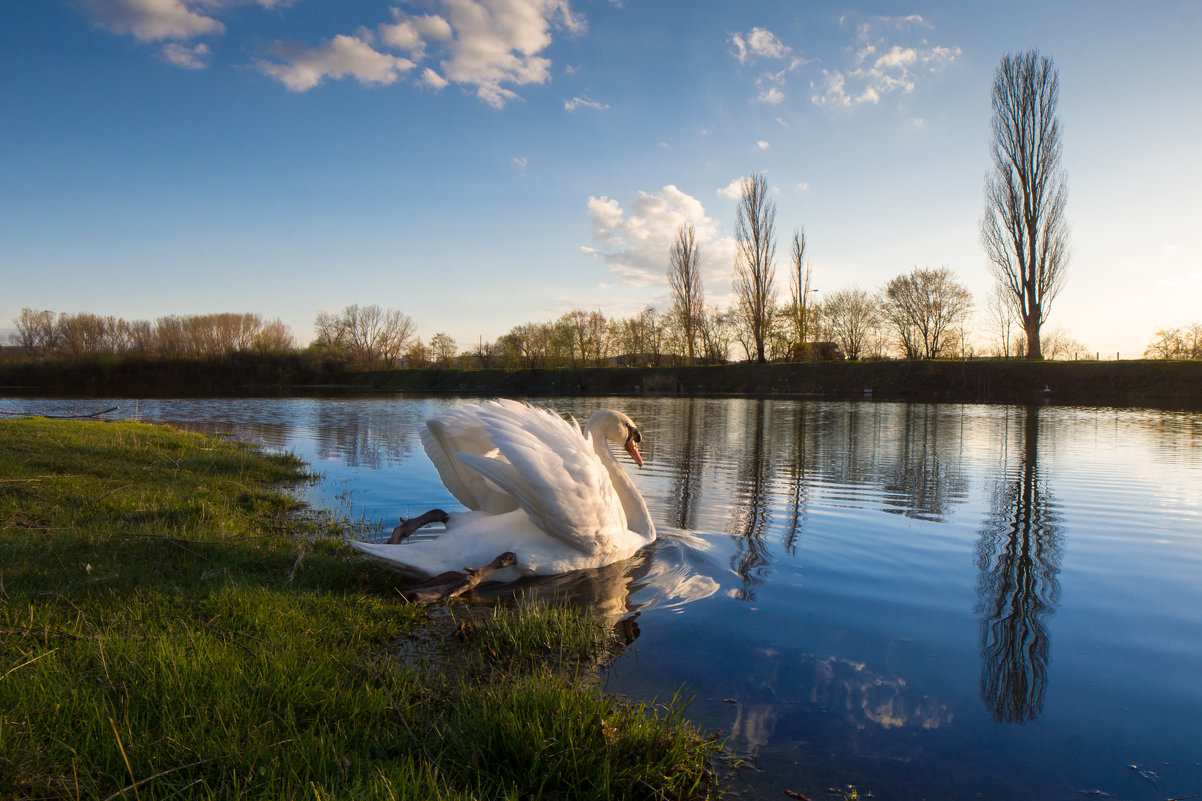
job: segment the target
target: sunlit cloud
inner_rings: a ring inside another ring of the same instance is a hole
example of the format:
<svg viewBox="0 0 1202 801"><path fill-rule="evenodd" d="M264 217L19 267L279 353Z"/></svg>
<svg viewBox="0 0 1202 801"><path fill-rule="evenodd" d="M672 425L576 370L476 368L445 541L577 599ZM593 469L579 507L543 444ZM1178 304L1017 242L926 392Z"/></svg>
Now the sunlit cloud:
<svg viewBox="0 0 1202 801"><path fill-rule="evenodd" d="M728 292L734 245L729 238L718 238L718 224L707 215L701 202L673 185L666 185L657 194L639 193L626 212L617 200L605 196L588 198L588 210L593 220L593 246L580 251L605 263L616 278L626 284L638 287L666 288L669 250L681 224L693 224L700 249L703 280L714 285L706 291Z"/></svg>
<svg viewBox="0 0 1202 801"><path fill-rule="evenodd" d="M738 200L741 197L742 189L745 177L740 177L733 180L727 185L717 190L717 194L721 197Z"/></svg>
<svg viewBox="0 0 1202 801"><path fill-rule="evenodd" d="M500 108L518 96L512 88L549 81L551 61L539 54L552 43L552 29L562 29L575 34L583 33L585 26L583 20L574 14L567 0L439 0L434 4L440 13L414 17L394 8L392 22L382 27L381 38L385 45L400 50L419 63L427 57L437 60L440 77L471 89L482 101Z"/></svg>
<svg viewBox="0 0 1202 801"><path fill-rule="evenodd" d="M259 60L255 66L262 72L280 81L291 91L304 92L318 85L327 77L336 79L350 77L365 85L384 85L392 83L416 65L408 59L379 52L363 39L353 36L339 35L321 45L312 47L296 42L277 42L271 49L278 61Z"/></svg>
<svg viewBox="0 0 1202 801"><path fill-rule="evenodd" d="M182 0L79 0L81 7L90 15L97 26L114 33L131 35L140 41L147 42L171 39L184 40L200 36L225 33L225 25L212 16L194 10L195 3L190 4Z"/></svg>
<svg viewBox="0 0 1202 801"><path fill-rule="evenodd" d="M770 143L764 140L760 140L756 142L756 147L760 150L768 150L770 147Z"/></svg>
<svg viewBox="0 0 1202 801"><path fill-rule="evenodd" d="M270 9L290 5L294 0L76 0L76 4L87 14L98 27L116 34L129 35L142 42L151 42L168 40L183 41L204 36L225 34L226 26L215 15L235 6L254 5ZM194 69L204 66L201 57L208 53L197 53L194 48L190 56L182 48L165 48L161 52L165 59L182 67Z"/></svg>

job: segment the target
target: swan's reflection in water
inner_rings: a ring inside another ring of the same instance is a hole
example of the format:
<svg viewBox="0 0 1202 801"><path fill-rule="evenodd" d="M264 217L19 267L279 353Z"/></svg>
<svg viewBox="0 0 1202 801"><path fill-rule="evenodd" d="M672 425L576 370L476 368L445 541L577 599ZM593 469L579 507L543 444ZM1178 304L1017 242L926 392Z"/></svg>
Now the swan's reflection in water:
<svg viewBox="0 0 1202 801"><path fill-rule="evenodd" d="M657 540L627 560L597 569L576 571L560 575L527 579L513 583L483 583L472 591L472 599L486 603L504 602L520 594L549 601L566 601L592 611L611 625L633 613L654 610L679 610L688 604L714 595L720 586L713 576L718 569L706 552L710 547L704 540L686 532L663 527L659 530Z"/></svg>

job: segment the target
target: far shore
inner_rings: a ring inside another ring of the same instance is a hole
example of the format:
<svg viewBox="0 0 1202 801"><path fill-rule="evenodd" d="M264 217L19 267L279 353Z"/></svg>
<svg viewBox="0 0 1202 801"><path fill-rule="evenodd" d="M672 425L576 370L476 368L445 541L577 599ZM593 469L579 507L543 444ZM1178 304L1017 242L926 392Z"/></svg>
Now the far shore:
<svg viewBox="0 0 1202 801"><path fill-rule="evenodd" d="M718 397L731 396L885 400L925 402L1048 403L1065 405L1202 407L1202 361L1129 360L1125 361L1082 361L966 360L734 364L707 366L651 367L591 367L544 369L404 369L361 371L328 368L316 370L297 359L238 357L230 359L203 361L40 363L0 364L0 395L121 396L159 397L347 391L479 396L665 396Z"/></svg>

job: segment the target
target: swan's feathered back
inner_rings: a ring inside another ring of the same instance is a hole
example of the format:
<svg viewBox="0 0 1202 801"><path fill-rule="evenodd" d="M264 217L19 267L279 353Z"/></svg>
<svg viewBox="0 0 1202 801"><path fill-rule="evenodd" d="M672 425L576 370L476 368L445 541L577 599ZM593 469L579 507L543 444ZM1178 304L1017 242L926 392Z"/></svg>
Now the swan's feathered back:
<svg viewBox="0 0 1202 801"><path fill-rule="evenodd" d="M497 454L485 423L480 416L481 406L471 406L447 411L437 417L429 420L420 435L426 454L436 468L443 483L455 498L467 508L491 514L501 514L519 508L512 496L500 489L475 470L465 467L456 456L461 453L489 456Z"/></svg>
<svg viewBox="0 0 1202 801"><path fill-rule="evenodd" d="M594 553L610 546L615 531L627 531L626 513L605 466L574 420L570 422L549 411L512 401L498 400L476 407L475 415L486 431L493 448L488 450L459 451L454 457L506 492L542 531L585 553Z"/></svg>

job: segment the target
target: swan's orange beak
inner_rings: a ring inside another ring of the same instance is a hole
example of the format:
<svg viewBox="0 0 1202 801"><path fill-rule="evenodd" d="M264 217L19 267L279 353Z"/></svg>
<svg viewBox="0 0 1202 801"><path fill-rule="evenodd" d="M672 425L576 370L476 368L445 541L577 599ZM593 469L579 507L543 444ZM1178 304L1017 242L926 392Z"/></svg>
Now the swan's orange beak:
<svg viewBox="0 0 1202 801"><path fill-rule="evenodd" d="M638 449L638 442L637 435L632 433L626 440L624 448L638 466L642 467L644 463Z"/></svg>

